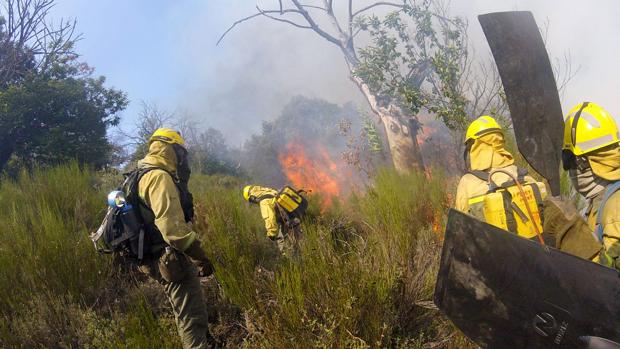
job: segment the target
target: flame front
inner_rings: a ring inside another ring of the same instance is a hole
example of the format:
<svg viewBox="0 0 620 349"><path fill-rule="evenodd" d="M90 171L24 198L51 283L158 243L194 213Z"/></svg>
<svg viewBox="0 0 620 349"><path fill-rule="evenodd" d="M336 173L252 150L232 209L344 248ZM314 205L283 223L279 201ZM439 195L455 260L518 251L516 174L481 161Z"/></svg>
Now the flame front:
<svg viewBox="0 0 620 349"><path fill-rule="evenodd" d="M341 177L341 172L338 165L331 158L329 153L325 147L318 145L311 149L312 156L309 156L304 145L293 143L289 143L286 147L286 151L278 156L283 172L296 189L302 189L314 191L322 197L321 207L324 209L331 206L334 197L339 197L342 193L340 181Z"/></svg>

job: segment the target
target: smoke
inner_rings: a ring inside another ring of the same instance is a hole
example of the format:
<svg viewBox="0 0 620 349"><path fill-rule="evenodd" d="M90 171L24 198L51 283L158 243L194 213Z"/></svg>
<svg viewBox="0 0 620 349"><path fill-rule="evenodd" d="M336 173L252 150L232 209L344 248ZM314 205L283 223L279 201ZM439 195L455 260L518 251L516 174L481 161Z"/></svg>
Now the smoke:
<svg viewBox="0 0 620 349"><path fill-rule="evenodd" d="M283 23L277 23L264 18L257 18L237 26L218 47L213 46L220 34L235 20L255 11L253 4L244 3L224 4L220 1L209 4L188 23L188 41L197 44L181 46L177 52L186 59L184 65L196 69L196 77L180 90L179 103L191 109L194 114L202 114L207 123L222 130L231 140L239 142L258 130L261 120L272 119L292 96L298 94L326 99L331 102L341 104L352 101L362 107L367 107L359 91L348 79L348 72L340 51L334 46L311 31L292 27ZM610 0L593 3L581 1L491 0L456 1L451 4L452 13L466 18L469 22L469 34L477 59L489 59L490 52L476 18L478 14L498 11L519 10L531 10L546 33L550 58L563 60L566 54L570 56L574 71L579 68L578 73L564 91L563 108L566 112L573 105L583 100L598 101L614 114L620 115L619 85L615 83L620 77L619 69L614 69L619 43L615 36L619 28L615 19L620 15L620 2ZM355 1L359 7L372 1ZM271 2L262 0L264 8Z"/></svg>
<svg viewBox="0 0 620 349"><path fill-rule="evenodd" d="M595 2L571 0L549 0L545 1L529 0L472 0L470 1L454 1L452 5L453 13L463 16L469 20L469 36L478 57L490 56L490 51L476 17L480 14L501 11L524 10L532 11L538 23L546 33L547 45L550 58L554 62L558 59L562 61L566 54L570 56L574 70L579 69L574 78L566 88L562 100L562 107L565 113L574 105L583 101L593 101L602 105L620 120L620 101L617 97L620 93L620 86L616 82L620 77L620 71L617 67L617 57L620 52L619 26L617 20L620 15L620 2L612 0L600 0Z"/></svg>
<svg viewBox="0 0 620 349"><path fill-rule="evenodd" d="M195 76L178 91L179 103L204 122L223 131L231 141L240 143L251 135L260 131L262 121L275 119L293 96L302 95L312 98L318 97L341 105L351 101L361 105L363 101L360 94L349 80L345 62L339 50L334 46L310 31L294 28L282 23L277 23L265 18L257 18L237 26L222 42L219 46L215 46L217 39L235 20L257 11L252 4L237 5L225 4L220 1L208 5L204 12L195 15L187 29L188 41L196 44L179 46L177 54L183 65L195 68Z"/></svg>
<svg viewBox="0 0 620 349"><path fill-rule="evenodd" d="M256 12L254 0L228 0L155 2L146 7L133 2L114 0L94 4L77 0L59 0L57 15L78 18L78 27L86 38L77 46L86 61L98 68L97 73L107 75L111 84L128 92L133 103L125 114L124 123L132 125L141 100L156 101L166 109L187 111L204 127L219 128L231 145L238 146L252 134L260 133L262 121L274 119L293 96L298 95L324 99L341 105L350 101L363 108L366 104L357 88L349 81L347 69L340 51L333 45L309 30L296 28L264 18L255 18L236 27L219 46L215 45L220 35L236 20ZM620 2L613 0L586 1L566 0L469 0L451 2L452 14L465 17L469 22L469 36L478 58L487 59L491 56L476 17L479 14L498 11L531 10L541 26L548 22L548 46L551 58L562 58L570 51L573 66L582 68L566 90L563 101L564 110L583 100L597 101L613 114L620 115L620 84L620 71L615 63L619 52L618 25L616 19L620 17ZM278 1L260 0L261 7L267 8ZM372 1L357 0L353 2L358 9ZM334 3L345 7L346 2L341 0ZM329 29L328 23L320 23L324 29Z"/></svg>

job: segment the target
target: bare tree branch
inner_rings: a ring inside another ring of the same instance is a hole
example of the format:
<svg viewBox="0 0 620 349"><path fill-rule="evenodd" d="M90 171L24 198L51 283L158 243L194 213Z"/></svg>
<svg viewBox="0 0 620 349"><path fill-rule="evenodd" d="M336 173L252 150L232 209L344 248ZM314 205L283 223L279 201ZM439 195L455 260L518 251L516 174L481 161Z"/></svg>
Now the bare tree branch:
<svg viewBox="0 0 620 349"><path fill-rule="evenodd" d="M404 5L395 3L387 2L378 2L371 5L369 5L357 11L353 12L350 18L353 18L364 12L376 7L383 6L389 6L401 8L401 9L405 7Z"/></svg>
<svg viewBox="0 0 620 349"><path fill-rule="evenodd" d="M238 25L244 22L254 18L262 15L261 13L257 13L243 18L236 21L221 35L216 44L216 46L220 44L220 43L225 37L228 33Z"/></svg>
<svg viewBox="0 0 620 349"><path fill-rule="evenodd" d="M254 14L240 19L236 21L221 35L216 44L216 46L220 44L227 34L231 31L238 25L244 22L260 16L264 16L273 20L290 24L298 28L307 29L314 29L312 26L304 25L295 22L284 18L279 18L270 14L277 14L281 16L291 13L295 13L300 14L305 17L302 12L302 11L294 9L283 9L281 0L279 2L280 6L280 10L263 10L256 4L256 8L258 12Z"/></svg>
<svg viewBox="0 0 620 349"><path fill-rule="evenodd" d="M315 32L328 41L340 47L343 43L328 33L322 30L312 17L304 7L298 0L291 0L304 17L308 23L312 28Z"/></svg>
<svg viewBox="0 0 620 349"><path fill-rule="evenodd" d="M353 0L349 0L348 3L348 19L349 37L352 39L354 37L353 32Z"/></svg>
<svg viewBox="0 0 620 349"><path fill-rule="evenodd" d="M283 15L287 13L299 13L299 11L293 10L273 11L267 10L263 10L257 6L256 7L260 14L264 16L273 20L286 23L298 28L307 29L312 29L312 27L304 25L299 24L290 20L282 18L280 18L270 15L270 13L278 13L281 15Z"/></svg>
<svg viewBox="0 0 620 349"><path fill-rule="evenodd" d="M323 7L314 5L304 5L302 4L303 7L308 8L316 9L324 11L327 11L327 9Z"/></svg>
<svg viewBox="0 0 620 349"><path fill-rule="evenodd" d="M26 65L34 64L34 69L46 70L52 62L62 57L77 57L72 45L82 37L75 32L77 22L61 19L58 25L48 20L49 14L55 4L55 0L1 0L0 15L6 20L1 26L0 47L1 52L0 81L8 82L17 78Z"/></svg>

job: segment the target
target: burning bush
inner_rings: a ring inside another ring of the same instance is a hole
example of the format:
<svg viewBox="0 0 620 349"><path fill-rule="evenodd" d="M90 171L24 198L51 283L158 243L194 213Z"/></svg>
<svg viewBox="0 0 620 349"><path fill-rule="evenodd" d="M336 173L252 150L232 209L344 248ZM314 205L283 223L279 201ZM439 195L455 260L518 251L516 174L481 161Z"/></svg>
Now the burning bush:
<svg viewBox="0 0 620 349"><path fill-rule="evenodd" d="M264 123L262 134L253 136L244 146L242 154L242 165L250 178L268 186L279 187L287 183L326 193L326 197L340 193L344 190L342 178L346 176L347 165L341 160L341 152L346 148L346 140L339 133L338 123L343 119L357 120L356 127L360 128L357 113L351 105L341 107L324 101L302 97L296 97L284 108L282 114L273 121ZM310 179L317 174L320 178ZM338 184L340 189L335 188Z"/></svg>

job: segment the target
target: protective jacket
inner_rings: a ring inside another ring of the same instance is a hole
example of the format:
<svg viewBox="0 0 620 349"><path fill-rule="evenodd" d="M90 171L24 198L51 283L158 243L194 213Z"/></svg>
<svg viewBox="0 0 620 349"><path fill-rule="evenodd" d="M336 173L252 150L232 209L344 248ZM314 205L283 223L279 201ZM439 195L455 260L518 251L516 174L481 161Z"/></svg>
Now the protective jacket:
<svg viewBox="0 0 620 349"><path fill-rule="evenodd" d="M272 188L257 186L252 186L249 190L249 194L253 202L257 202L260 207L261 215L264 221L267 236L272 239L275 239L279 233L279 224L281 220L277 211L276 204L276 198L278 191Z"/></svg>
<svg viewBox="0 0 620 349"><path fill-rule="evenodd" d="M620 269L620 192L616 192L609 197L602 209L601 227L603 232L602 241L604 249L600 262L616 269ZM594 175L606 181L608 187L615 182L620 181L620 147L615 147L594 152L587 155L588 161ZM596 219L601 207L602 200L605 190L603 190L588 202L588 207L586 211L587 222L592 231L597 231Z"/></svg>
<svg viewBox="0 0 620 349"><path fill-rule="evenodd" d="M470 199L481 196L488 192L489 188L488 182L471 173L466 173L460 180L457 189L455 208L460 211L474 215L481 219L478 214L474 214L470 209ZM491 168L483 172L489 173L497 169L502 169L508 172L514 177L518 177L518 168L514 165L508 165L510 166L495 168ZM498 184L499 184L512 180L509 176L500 172L493 175L493 181ZM535 181L533 177L525 175L524 180L525 182L530 183Z"/></svg>
<svg viewBox="0 0 620 349"><path fill-rule="evenodd" d="M190 223L186 222L186 215L182 207L180 194L174 176L176 172L177 159L172 145L159 141L155 141L150 144L148 155L138 163L138 168L155 168L142 176L139 182L139 197L145 204L148 209L141 209L145 221L153 220L166 243L173 247L177 250L183 252L196 240L196 234L192 229Z"/></svg>
<svg viewBox="0 0 620 349"><path fill-rule="evenodd" d="M482 171L489 173L496 169L504 169L512 175L518 177L518 170L514 163L513 155L504 148L504 139L501 133L495 132L483 136L473 141L473 143L469 151L469 166L471 171ZM460 211L471 214L470 209L469 200L473 198L487 193L489 189L488 183L472 173L466 173L460 180L457 189L455 208ZM509 181L510 177L503 173L497 173L493 178L494 183L500 184ZM534 182L533 177L527 176L523 179L527 182Z"/></svg>

